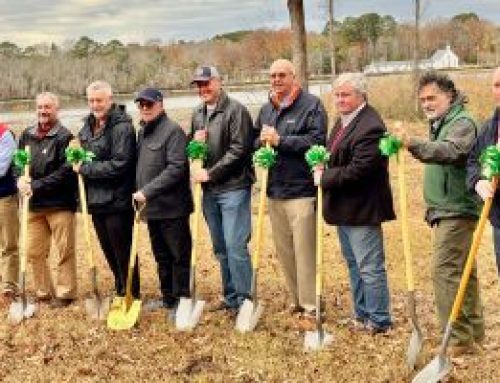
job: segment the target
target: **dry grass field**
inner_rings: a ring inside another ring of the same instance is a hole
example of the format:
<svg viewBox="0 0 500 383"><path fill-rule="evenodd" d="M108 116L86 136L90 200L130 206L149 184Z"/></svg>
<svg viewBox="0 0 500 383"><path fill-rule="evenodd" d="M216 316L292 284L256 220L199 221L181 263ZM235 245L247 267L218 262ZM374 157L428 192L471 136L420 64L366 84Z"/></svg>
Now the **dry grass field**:
<svg viewBox="0 0 500 383"><path fill-rule="evenodd" d="M179 333L166 319L164 311L143 313L138 326L131 331L115 332L108 330L103 323L87 321L82 301L90 286L86 270L82 225L78 219L78 233L79 301L66 309L52 310L42 303L35 317L18 326L12 326L2 319L0 323L0 382L126 382L130 381L199 382L408 382L413 375L405 368L405 353L411 328L406 315L404 262L399 221L384 224L387 267L395 326L388 334L374 336L353 332L344 324L351 312L351 301L346 266L340 253L335 228L327 227L325 231L325 275L326 329L335 336L333 345L318 353L308 354L303 351L304 331L313 327L313 323L291 316L287 311L288 302L283 276L275 255L269 221L265 222L267 234L260 268L259 289L266 310L255 332L243 335L234 332L234 319L226 314L205 311L198 327L192 333ZM435 313L430 275L430 230L423 221L424 207L422 199L422 165L410 158L407 162L407 176L412 250L416 276L418 316L425 333L425 346L418 364L419 369L434 356L433 351L440 339ZM499 382L498 361L500 357L500 314L498 308L500 292L492 248L491 232L488 227L481 245L478 264L487 328L487 337L483 348L477 354L455 360L450 382ZM384 77L370 81L370 99L388 117L401 119L404 110L412 110L406 95L411 89L407 82L397 78ZM199 293L209 307L217 303L220 296L220 277L205 226L202 232L201 258L197 276ZM155 266L145 225L140 230L139 248L143 301L159 295ZM488 94L488 77L475 79L456 78L460 86L471 94L471 106L477 116L486 117L492 107ZM110 292L112 285L111 277L94 235L102 289ZM426 126L421 122L407 122L408 129L419 135L426 135ZM391 179L396 207L398 195L395 163L391 161ZM254 191L253 212L257 212L258 183ZM0 317L5 317L8 308L0 307Z"/></svg>

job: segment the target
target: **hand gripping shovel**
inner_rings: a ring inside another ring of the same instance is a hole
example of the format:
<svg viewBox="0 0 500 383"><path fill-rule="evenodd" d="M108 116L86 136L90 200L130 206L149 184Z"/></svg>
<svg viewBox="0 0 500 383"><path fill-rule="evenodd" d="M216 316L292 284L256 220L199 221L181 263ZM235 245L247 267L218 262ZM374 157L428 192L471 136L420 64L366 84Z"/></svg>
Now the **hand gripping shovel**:
<svg viewBox="0 0 500 383"><path fill-rule="evenodd" d="M407 350L407 364L410 369L413 370L418 356L422 348L423 339L423 335L417 319L415 293L413 273L412 256L410 249L410 245L408 225L407 204L407 194L405 176L405 152L401 150L398 154L398 181L400 198L399 198L401 218L403 249L405 260L405 265L408 295L407 306L413 329L409 342Z"/></svg>
<svg viewBox="0 0 500 383"><path fill-rule="evenodd" d="M452 368L452 363L446 355L446 350L451 336L451 332L453 324L457 318L463 302L467 285L475 260L486 221L490 211L493 198L487 198L483 206L478 224L473 236L473 241L467 259L455 299L448 321L439 351L439 354L416 375L411 383L433 383L439 381L448 375ZM493 189L496 190L498 182L497 175L493 179Z"/></svg>
<svg viewBox="0 0 500 383"><path fill-rule="evenodd" d="M268 179L268 174L269 166L262 166L262 179L259 200L259 204L257 226L256 245L253 253L252 262L252 280L251 291L252 299L245 299L239 310L235 327L239 332L243 333L252 331L256 327L257 323L263 312L263 305L258 301L257 292L257 272L259 259L262 251L263 237L263 229L266 195ZM266 145L266 150L271 150L268 142Z"/></svg>
<svg viewBox="0 0 500 383"><path fill-rule="evenodd" d="M20 274L20 294L19 299L11 304L9 308L8 319L12 324L18 324L26 318L29 318L33 316L36 310L36 305L32 303L27 299L25 290L26 274L27 247L28 223L28 213L30 196L24 195L22 198L21 225ZM30 149L27 145L24 152L25 156L24 167L24 176L29 179L29 169Z"/></svg>
<svg viewBox="0 0 500 383"><path fill-rule="evenodd" d="M201 191L201 185L200 181L195 183L194 203L195 207L193 219L193 242L191 256L190 281L190 298L181 297L175 316L175 325L177 329L181 331L192 330L198 323L202 313L205 301L196 299L196 268L200 235L199 237L200 225L202 196ZM197 161L193 161L193 167L201 168L201 161L195 160Z"/></svg>
<svg viewBox="0 0 500 383"><path fill-rule="evenodd" d="M142 302L138 299L134 299L132 296L132 284L133 274L137 258L137 246L140 218L140 214L145 205L144 203L137 208L135 201L133 201L133 205L135 213L131 248L127 279L126 284L126 293L124 298L118 297L113 300L107 319L107 327L114 330L126 330L131 328L137 323L140 312Z"/></svg>
<svg viewBox="0 0 500 383"><path fill-rule="evenodd" d="M322 310L322 287L323 265L323 220L322 216L323 202L323 193L320 180L321 173L314 171L314 183L317 187L316 225L316 331L307 331L304 340L304 347L306 351L316 351L321 349L329 344L333 341L333 336L327 333L323 326L323 319L321 314ZM328 160L329 155L325 148L321 146L313 145L306 153L305 157L307 162L313 170L319 166L323 168Z"/></svg>
<svg viewBox="0 0 500 383"><path fill-rule="evenodd" d="M78 184L81 203L84 232L87 248L87 258L89 266L90 275L92 286L92 291L89 297L85 301L85 306L88 317L95 320L102 320L106 319L109 309L110 303L108 297L102 298L98 290L97 275L97 269L95 263L91 240L89 220L86 196L82 174L78 174Z"/></svg>

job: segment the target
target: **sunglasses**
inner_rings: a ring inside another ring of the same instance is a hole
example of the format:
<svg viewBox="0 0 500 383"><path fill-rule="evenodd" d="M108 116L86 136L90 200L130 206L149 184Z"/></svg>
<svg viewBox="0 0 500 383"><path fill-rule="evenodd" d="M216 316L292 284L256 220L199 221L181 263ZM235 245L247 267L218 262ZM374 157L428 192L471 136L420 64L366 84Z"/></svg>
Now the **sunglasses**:
<svg viewBox="0 0 500 383"><path fill-rule="evenodd" d="M154 106L155 102L142 100L137 102L137 107L140 109L150 109Z"/></svg>

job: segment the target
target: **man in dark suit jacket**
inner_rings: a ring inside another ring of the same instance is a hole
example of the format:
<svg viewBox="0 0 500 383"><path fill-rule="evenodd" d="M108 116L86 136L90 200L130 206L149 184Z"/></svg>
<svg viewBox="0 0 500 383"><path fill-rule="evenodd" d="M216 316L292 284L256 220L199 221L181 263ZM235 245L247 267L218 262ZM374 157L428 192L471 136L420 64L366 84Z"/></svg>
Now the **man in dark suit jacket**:
<svg viewBox="0 0 500 383"><path fill-rule="evenodd" d="M387 168L387 159L380 154L377 144L387 129L377 112L366 101L366 83L363 75L356 73L344 73L334 82L334 102L340 117L333 129L327 143L327 147L331 154L327 169L323 173L321 184L325 192L323 209L326 222L338 226L338 233L342 251L348 265L354 306L354 326L372 333L385 332L392 324L389 308L390 300L385 267L385 259L381 223L395 218Z"/></svg>

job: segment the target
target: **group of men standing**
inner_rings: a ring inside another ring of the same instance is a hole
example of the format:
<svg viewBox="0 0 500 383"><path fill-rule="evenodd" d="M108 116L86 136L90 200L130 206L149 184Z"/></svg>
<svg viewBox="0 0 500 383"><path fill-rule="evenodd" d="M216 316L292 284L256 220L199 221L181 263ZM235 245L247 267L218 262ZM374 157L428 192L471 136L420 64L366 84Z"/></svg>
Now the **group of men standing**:
<svg viewBox="0 0 500 383"><path fill-rule="evenodd" d="M58 121L58 97L45 91L36 98L38 122L23 132L19 140L19 149L30 145L32 156L30 177L15 176L10 161L17 144L6 126L0 125L0 224L2 232L2 295L11 299L16 294L17 268L17 193L30 196L28 255L38 300L52 299L52 306L64 308L76 299L75 212L77 205L76 173L85 180L89 209L100 244L115 280L115 295L124 296L130 253L133 219L132 199L145 205L144 213L157 266L162 296L160 306L174 310L180 298L189 296L189 272L192 242L189 226L189 216L193 210L190 180L203 185L203 212L210 232L214 252L220 264L223 299L214 309L234 312L250 295L252 266L248 248L251 232L251 190L255 177L251 159L253 151L266 144L277 151L277 161L269 171L269 213L277 256L282 266L290 297L290 313L314 319L317 309L315 299L315 209L321 208L326 222L337 227L342 253L348 266L353 302L352 329L377 334L391 329L390 297L385 266L382 223L395 218L386 157L379 152L378 144L386 129L384 122L368 101L365 77L357 73L343 73L333 83L334 104L339 116L327 138L327 115L320 100L301 88L295 77L295 68L289 60L279 59L270 66L270 99L260 110L254 124L247 108L225 93L218 70L212 66L199 67L192 78L202 102L193 112L188 134L164 112L162 92L154 88L143 89L135 99L141 126L137 135L130 117L123 107L114 103L111 86L101 80L88 85L87 96L90 112L76 138L81 146L96 155L92 161L71 165L66 162L65 150L74 136ZM430 125L430 140L410 137L405 129L393 132L413 156L425 163L424 196L427 204L426 219L434 232L432 269L437 309L443 329L454 299L478 215L478 202L474 189L483 199L496 195L492 218L497 258L500 251L500 218L498 198L490 183L479 175L478 155L485 146L498 141L498 110L480 133L464 105L466 100L447 76L428 72L420 79L419 99ZM475 269L468 286L465 303L453 332L452 341L458 351L469 351L474 343L484 339L484 324ZM320 184L325 194L323 207L316 206L316 186L303 154L313 145L325 145L330 154L329 162L321 172ZM190 172L186 149L189 138L207 143L208 153L201 170ZM52 240L58 257L54 283L46 263ZM131 291L136 298L140 295L139 267L136 263ZM500 69L494 73L494 93L500 105Z"/></svg>

